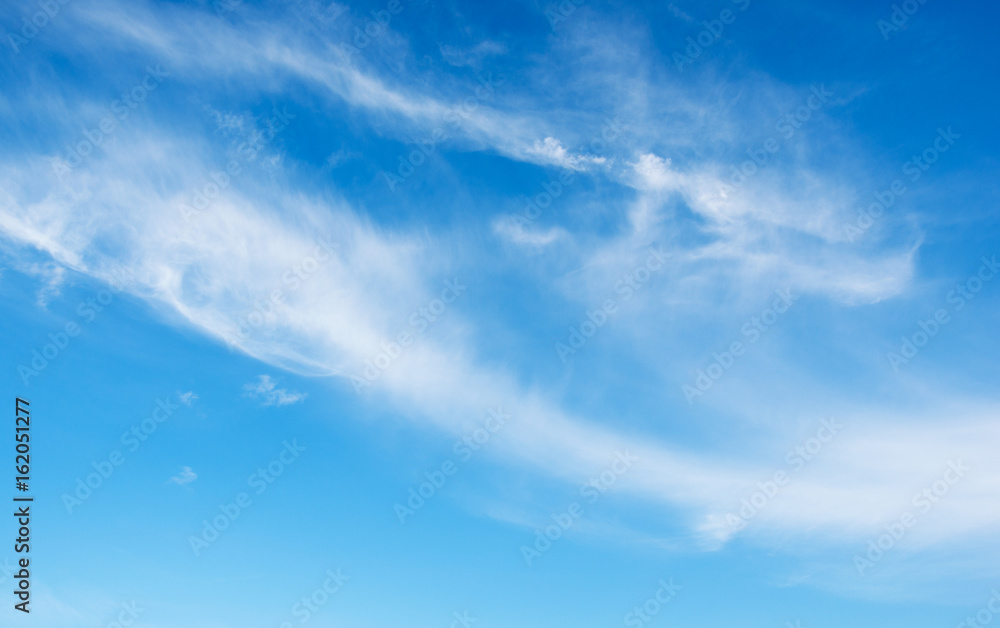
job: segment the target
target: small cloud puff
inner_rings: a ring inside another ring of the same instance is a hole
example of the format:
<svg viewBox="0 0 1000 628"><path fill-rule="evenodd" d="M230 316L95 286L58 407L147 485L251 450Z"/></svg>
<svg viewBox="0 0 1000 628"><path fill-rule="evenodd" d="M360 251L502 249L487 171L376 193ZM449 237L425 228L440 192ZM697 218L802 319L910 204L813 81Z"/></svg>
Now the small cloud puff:
<svg viewBox="0 0 1000 628"><path fill-rule="evenodd" d="M199 398L197 394L192 391L187 391L189 392L182 393L178 395L180 402L189 407L193 406L193 402Z"/></svg>
<svg viewBox="0 0 1000 628"><path fill-rule="evenodd" d="M638 176L638 185L640 189L652 190L677 189L682 184L682 176L676 171L671 168L671 161L650 153L640 155L639 161L631 165Z"/></svg>
<svg viewBox="0 0 1000 628"><path fill-rule="evenodd" d="M191 467L186 466L182 466L180 472L177 476L171 477L169 481L177 484L181 486L188 484L196 480L198 476L192 469Z"/></svg>
<svg viewBox="0 0 1000 628"><path fill-rule="evenodd" d="M497 235L515 244L540 248L548 245L567 235L566 231L557 227L553 227L546 230L534 230L526 229L523 223L516 218L504 217L494 221L493 230Z"/></svg>
<svg viewBox="0 0 1000 628"><path fill-rule="evenodd" d="M292 392L283 388L277 388L276 383L267 375L260 375L257 382L252 382L244 385L245 394L248 398L262 401L262 405L267 406L280 406L293 404L305 400L306 393Z"/></svg>
<svg viewBox="0 0 1000 628"><path fill-rule="evenodd" d="M531 149L527 151L529 155L540 158L550 164L577 171L582 171L590 164L604 164L607 160L603 157L596 157L570 153L557 139L547 136L544 140L535 142Z"/></svg>

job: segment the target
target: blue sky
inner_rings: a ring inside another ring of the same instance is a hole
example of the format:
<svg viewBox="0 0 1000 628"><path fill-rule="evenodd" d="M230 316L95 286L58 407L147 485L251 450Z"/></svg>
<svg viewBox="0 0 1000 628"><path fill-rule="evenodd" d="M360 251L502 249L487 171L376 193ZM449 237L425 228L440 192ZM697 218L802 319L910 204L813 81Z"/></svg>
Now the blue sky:
<svg viewBox="0 0 1000 628"><path fill-rule="evenodd" d="M0 100L0 275L4 396L32 401L34 524L32 615L1 605L3 621L50 627L132 625L141 627L434 626L958 626L969 617L986 626L1000 610L1000 475L997 370L998 255L995 4L985 3L622 2L545 3L101 2L5 3ZM0 585L12 587L13 548L4 545Z"/></svg>

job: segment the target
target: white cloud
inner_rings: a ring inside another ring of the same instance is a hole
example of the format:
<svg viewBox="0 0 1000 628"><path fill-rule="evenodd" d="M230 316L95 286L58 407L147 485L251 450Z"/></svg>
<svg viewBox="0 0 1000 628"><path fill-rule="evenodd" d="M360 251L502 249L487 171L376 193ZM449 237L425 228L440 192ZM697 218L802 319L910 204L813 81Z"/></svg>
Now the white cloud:
<svg viewBox="0 0 1000 628"><path fill-rule="evenodd" d="M515 244L539 248L545 247L568 235L564 229L557 227L551 227L545 230L533 229L526 228L524 224L515 217L500 217L493 222L493 230L499 236Z"/></svg>
<svg viewBox="0 0 1000 628"><path fill-rule="evenodd" d="M263 405L268 406L280 406L294 404L302 401L306 398L306 393L292 392L284 388L278 388L275 382L267 375L260 375L257 382L252 382L243 386L247 397L252 399L262 401Z"/></svg>
<svg viewBox="0 0 1000 628"><path fill-rule="evenodd" d="M681 176L671 169L671 161L650 153L641 155L637 163L631 164L638 177L638 186L643 189L655 190L676 189L681 183Z"/></svg>
<svg viewBox="0 0 1000 628"><path fill-rule="evenodd" d="M558 140L552 137L547 137L543 140L536 141L531 148L526 151L527 155L535 158L541 163L553 165L576 171L583 171L590 165L601 165L607 161L605 157L599 156L591 156L570 153Z"/></svg>
<svg viewBox="0 0 1000 628"><path fill-rule="evenodd" d="M179 398L181 402L189 407L193 406L193 402L199 398L197 394L192 391L188 391L179 395Z"/></svg>
<svg viewBox="0 0 1000 628"><path fill-rule="evenodd" d="M37 295L37 304L44 308L55 298L60 297L61 289L66 277L66 270L63 266L49 262L44 264L33 263L25 265L18 265L17 269L44 282Z"/></svg>
<svg viewBox="0 0 1000 628"><path fill-rule="evenodd" d="M196 480L198 476L192 469L191 467L186 466L182 466L179 475L171 477L169 481L182 486L186 485Z"/></svg>

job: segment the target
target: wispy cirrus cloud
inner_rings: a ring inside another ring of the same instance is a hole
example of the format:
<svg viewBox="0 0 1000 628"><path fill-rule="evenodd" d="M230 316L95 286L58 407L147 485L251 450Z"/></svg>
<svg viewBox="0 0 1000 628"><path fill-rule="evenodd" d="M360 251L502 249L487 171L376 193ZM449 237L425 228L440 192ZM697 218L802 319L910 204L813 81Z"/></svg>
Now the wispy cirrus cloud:
<svg viewBox="0 0 1000 628"><path fill-rule="evenodd" d="M551 215L551 226L534 230L491 219L506 205L483 198L482 214L499 237L564 259L538 272L539 291L563 296L562 310L595 308L650 243L669 247L672 262L626 320L656 361L652 378L679 369L673 354L693 341L663 329L661 321L716 317L731 306L733 293L769 293L773 285L790 285L838 308L877 303L904 292L912 282L918 239L880 249L864 249L844 243L841 224L862 192L840 183L841 170L822 170L805 158L807 140L784 161L733 190L728 170L741 160L761 102L750 103L744 116L734 104L747 85L723 85L713 94L723 105L700 101L682 87L662 79L616 33L594 34L582 15L525 76L531 85L461 118L451 149L489 152L522 166L571 170L595 188L613 188L600 221L574 207L579 197L566 193L567 212ZM57 182L51 170L52 145L0 160L0 185L9 191L0 207L0 225L13 256L36 247L64 268L108 281L122 266L134 270L126 290L155 307L166 319L224 343L238 320L274 290L323 234L340 244L338 252L235 348L269 365L321 376L349 390L348 377L404 329L413 307L435 298L436 281L446 270L487 266L486 254L461 256L443 245L453 234L381 224L343 194L314 191L278 159L264 176L246 176L190 222L177 210L231 155L176 119L137 118L82 169ZM495 456L510 464L573 484L604 465L610 452L628 448L643 462L616 487L622 496L679 516L692 534L722 543L735 536L716 524L782 458L789 418L755 421L736 399L727 410L726 426L755 425L758 445L740 448L744 426L710 444L690 448L653 428L619 424L602 410L582 410L517 369L481 356L474 309L452 315L398 358L371 389L421 426L461 435L486 406L502 404L518 419L498 439ZM910 478L932 476L943 462L938 452L965 456L980 469L951 500L953 517L920 527L920 543L944 543L955 535L975 539L1000 522L995 450L1000 437L990 422L993 405L954 407L942 400L928 405L918 429L878 406L849 408L844 420L854 427L741 533L763 543L779 532L841 546L867 537L895 512L914 486ZM250 85L251 96L306 93L337 102L383 134L404 140L439 127L459 100L455 83L404 82L302 37L280 21L250 35L209 14L175 6L84 4L65 46L72 51L110 32L120 48L163 58L178 78L210 97L218 84L235 79ZM271 407L299 403L306 397L263 375L243 388L248 397ZM80 131L71 123L95 105L60 102L49 85L50 109L39 110L72 138ZM589 149L605 118L622 114L631 127L618 144L599 155ZM571 121L546 114L551 100L578 92L592 96ZM218 107L211 115L218 131L238 133L253 127L251 117ZM762 77L752 87L783 107L795 105L787 90ZM561 55L586 58L588 73L550 74ZM934 417L952 411L961 425L935 424ZM851 391L824 391L836 400ZM798 408L817 406L802 396Z"/></svg>

